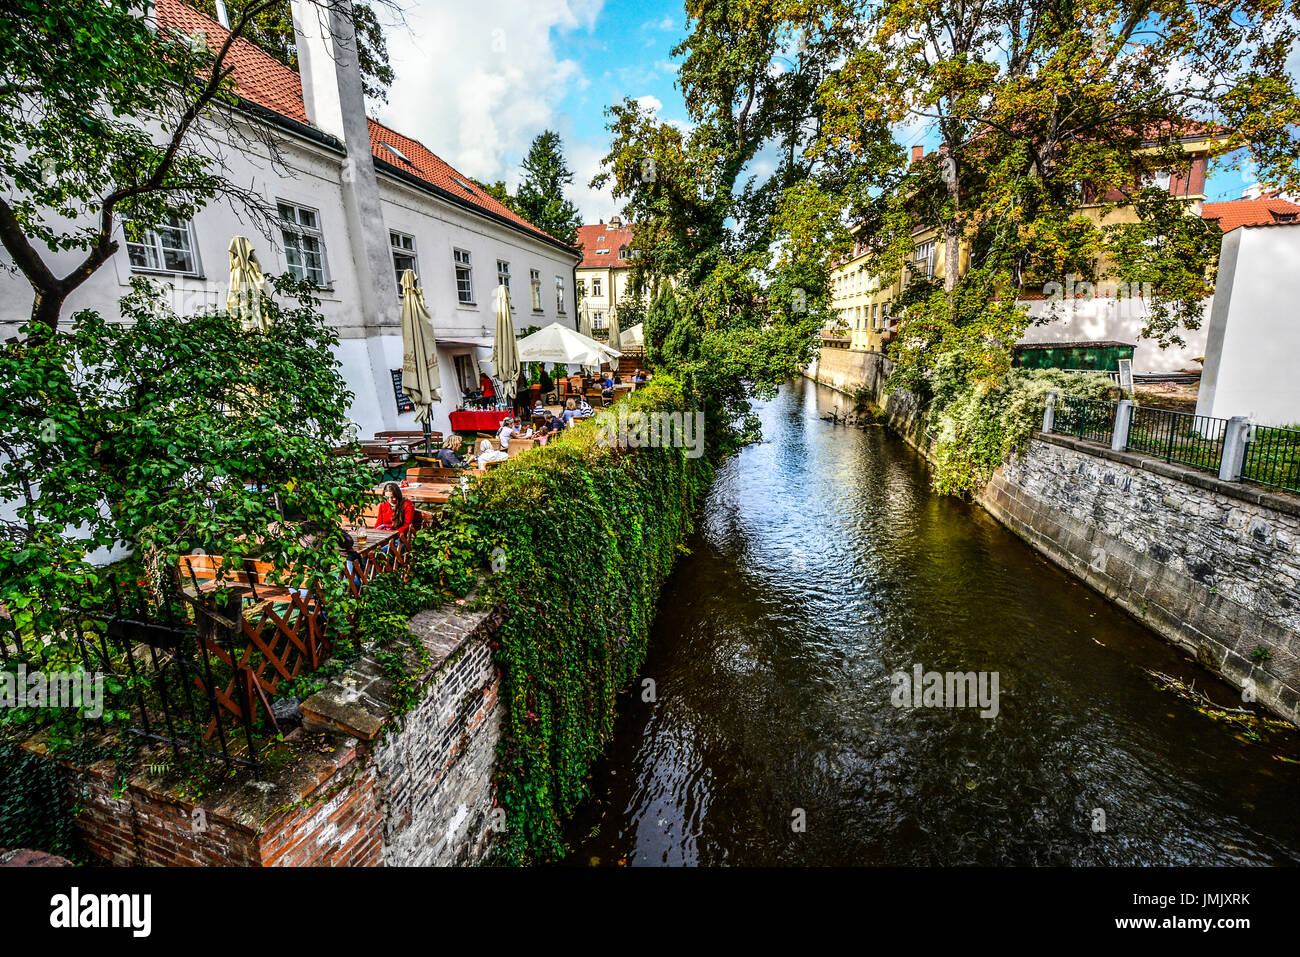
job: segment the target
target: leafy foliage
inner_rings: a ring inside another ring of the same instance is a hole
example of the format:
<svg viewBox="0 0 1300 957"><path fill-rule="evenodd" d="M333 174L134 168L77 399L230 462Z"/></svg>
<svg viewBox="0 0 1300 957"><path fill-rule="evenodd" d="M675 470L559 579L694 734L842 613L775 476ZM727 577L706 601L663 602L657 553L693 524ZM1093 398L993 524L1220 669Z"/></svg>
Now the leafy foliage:
<svg viewBox="0 0 1300 957"><path fill-rule="evenodd" d="M337 335L316 308L308 288L282 276L272 281L287 304L269 296L262 300L270 333L248 332L223 311L178 317L157 289L141 279L121 304L122 322L110 322L92 311L77 313L69 329L39 342L11 342L0 349L0 388L8 398L0 409L0 498L23 503L0 528L0 599L23 625L50 632L52 622L22 621L28 606L76 602L83 589L93 589L101 573L87 561L94 549L137 549L149 569L174 567L178 555L200 549L233 561L258 556L285 568L337 569L341 560L334 539L316 532L336 526L340 510L357 509L373 478L350 458L331 454L350 427L346 414L350 400L332 352Z"/></svg>
<svg viewBox="0 0 1300 957"><path fill-rule="evenodd" d="M533 224L561 241L571 244L575 241L582 218L575 204L564 196L564 188L573 182L573 174L566 162L558 133L547 129L535 137L522 164L523 179L510 206Z"/></svg>
<svg viewBox="0 0 1300 957"><path fill-rule="evenodd" d="M1026 446L1035 428L1040 424L1047 394L1053 390L1063 396L1099 400L1108 398L1114 385L1108 377L1099 373L1069 373L1055 369L1013 369L992 382L973 376L962 357L952 352L940 358L931 381L932 397L928 410L928 424L934 461L933 483L937 492L967 496L980 491L1003 462Z"/></svg>
<svg viewBox="0 0 1300 957"><path fill-rule="evenodd" d="M487 579L485 596L505 613L494 654L501 671L501 699L505 707L503 737L496 774L497 793L508 818L500 857L516 864L562 857L561 822L588 793L587 774L613 733L617 698L642 664L658 590L692 526L692 514L712 474L708 457L686 458L681 449L661 448L626 451L602 447L592 419L564 433L562 439L508 461L478 480L467 501L453 505L445 524L450 541L477 541L481 563L490 550L501 548L501 570ZM693 404L679 382L663 374L621 402L629 411L690 410Z"/></svg>

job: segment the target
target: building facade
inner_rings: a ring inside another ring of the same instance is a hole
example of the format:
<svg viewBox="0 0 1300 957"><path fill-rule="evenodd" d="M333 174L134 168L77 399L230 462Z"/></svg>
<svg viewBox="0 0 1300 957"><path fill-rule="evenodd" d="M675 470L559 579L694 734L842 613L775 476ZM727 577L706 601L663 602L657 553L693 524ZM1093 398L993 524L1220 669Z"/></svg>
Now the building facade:
<svg viewBox="0 0 1300 957"><path fill-rule="evenodd" d="M1134 346L1134 372L1194 369L1205 352L1206 330L1203 318L1198 329L1179 329L1185 345L1162 348L1140 334L1149 316L1149 297L1144 289L1131 290L1114 281L1084 282L1078 276L1045 277L1042 293L1022 293L1019 300L1033 321L1018 344L1078 344L1123 342ZM874 277L869 270L866 236L832 272L832 303L836 327L848 334L850 348L881 352L898 331L895 301L910 282L925 278L942 284L947 273L946 245L938 228L922 225L912 230L913 251L899 274ZM1203 207L1226 204L1205 204L1205 186L1210 155L1220 142L1213 134L1197 134L1184 137L1180 145L1187 159L1187 168L1155 175L1154 182L1185 202L1188 215L1202 215ZM1104 207L1123 198L1111 192L1082 207L1083 214L1105 225L1136 221L1136 212L1129 206ZM970 246L964 241L959 244L959 276L969 267ZM923 147L915 146L911 162L924 161ZM1098 274L1107 272L1104 263Z"/></svg>
<svg viewBox="0 0 1300 957"><path fill-rule="evenodd" d="M594 329L608 328L611 313L615 312L620 301L631 292L631 280L636 257L630 225L625 226L619 217L612 217L608 224L602 220L597 224L580 226L577 243L583 255L576 270L579 299L590 312ZM646 302L649 293L643 289L639 298Z"/></svg>
<svg viewBox="0 0 1300 957"><path fill-rule="evenodd" d="M446 431L464 392L478 388L479 370L489 371L494 324L493 293L499 282L509 287L517 332L558 321L576 325L575 250L553 238L502 205L420 143L366 116L356 61L346 48L352 29L336 12L295 0L293 10L301 75L244 40L232 45L230 63L241 106L227 117L229 132L214 123L204 134L223 142L227 178L253 190L272 215L268 237L235 208L215 201L188 222L177 222L129 240L119 224L119 251L67 300L64 316L89 307L111 317L134 276L147 276L164 283L181 313L223 306L229 288L229 243L235 234L249 237L265 273L289 273L318 282L322 313L340 335L337 359L354 401L350 413L363 437L384 429L416 428L413 413L398 413L392 373L402 367L399 278L406 267L417 273L433 321L441 382L441 400L434 408L433 429ZM221 24L174 0L157 0L158 29L178 30L215 48L228 34ZM30 312L32 293L20 276L0 271L0 334L11 337ZM55 272L68 270L79 257L74 253L55 259Z"/></svg>

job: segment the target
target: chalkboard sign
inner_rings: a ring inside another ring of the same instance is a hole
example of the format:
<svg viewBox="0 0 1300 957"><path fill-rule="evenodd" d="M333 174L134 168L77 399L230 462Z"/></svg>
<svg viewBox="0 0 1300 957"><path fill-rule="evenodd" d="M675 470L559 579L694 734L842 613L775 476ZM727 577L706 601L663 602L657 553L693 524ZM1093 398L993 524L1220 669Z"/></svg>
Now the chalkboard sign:
<svg viewBox="0 0 1300 957"><path fill-rule="evenodd" d="M398 414L415 411L415 405L413 401L402 389L402 376L403 374L401 369L394 369L391 374Z"/></svg>

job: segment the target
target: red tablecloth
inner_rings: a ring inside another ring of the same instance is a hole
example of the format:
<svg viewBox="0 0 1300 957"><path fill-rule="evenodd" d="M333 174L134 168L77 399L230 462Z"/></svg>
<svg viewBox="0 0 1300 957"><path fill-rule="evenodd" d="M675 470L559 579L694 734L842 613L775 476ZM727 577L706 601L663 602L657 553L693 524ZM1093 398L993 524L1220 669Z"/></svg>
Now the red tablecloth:
<svg viewBox="0 0 1300 957"><path fill-rule="evenodd" d="M451 429L456 432L469 431L497 432L503 419L511 414L510 410L491 411L479 410L459 410L449 414Z"/></svg>

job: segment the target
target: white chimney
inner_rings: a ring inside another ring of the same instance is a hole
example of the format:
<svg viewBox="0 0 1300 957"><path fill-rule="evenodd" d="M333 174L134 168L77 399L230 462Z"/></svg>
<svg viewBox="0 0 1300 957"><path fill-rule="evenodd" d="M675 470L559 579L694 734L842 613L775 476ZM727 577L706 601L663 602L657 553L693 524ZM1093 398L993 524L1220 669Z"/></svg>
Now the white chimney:
<svg viewBox="0 0 1300 957"><path fill-rule="evenodd" d="M230 29L230 23L227 9L223 0L215 0L215 9L216 19L219 24L226 29Z"/></svg>
<svg viewBox="0 0 1300 957"><path fill-rule="evenodd" d="M331 7L320 5L310 0L292 0L291 7L305 110L309 122L319 129L345 141L344 135L341 73L347 64L338 62L340 58L338 37L333 25L336 18Z"/></svg>
<svg viewBox="0 0 1300 957"><path fill-rule="evenodd" d="M310 124L342 141L346 152L340 167L341 190L358 290L343 324L361 327L354 332L343 331L344 338L355 337L358 331L365 339L378 405L386 428L396 428L396 415L390 395L385 399L384 388L391 380L382 338L401 334L397 287L391 256L390 240L384 220L371 146L350 0L291 0L305 110Z"/></svg>

